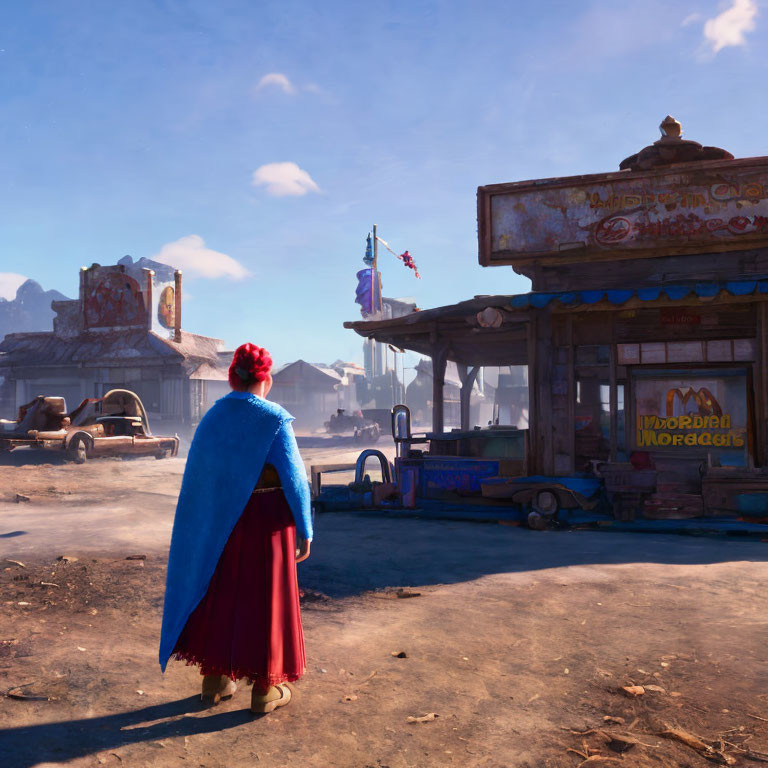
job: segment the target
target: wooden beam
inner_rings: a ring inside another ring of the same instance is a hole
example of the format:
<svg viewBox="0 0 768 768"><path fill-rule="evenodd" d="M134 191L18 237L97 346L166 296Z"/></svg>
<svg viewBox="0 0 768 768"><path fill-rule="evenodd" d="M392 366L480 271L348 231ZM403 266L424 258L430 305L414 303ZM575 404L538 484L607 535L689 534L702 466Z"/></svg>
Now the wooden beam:
<svg viewBox="0 0 768 768"><path fill-rule="evenodd" d="M568 405L567 409L568 435L569 470L571 473L575 472L576 448L575 431L576 433L576 423L575 410L577 394L577 390L575 374L575 356L573 322L573 315L568 315L567 320L566 332L567 334L568 356Z"/></svg>
<svg viewBox="0 0 768 768"><path fill-rule="evenodd" d="M537 323L537 402L540 439L538 450L538 458L541 463L541 473L546 474L554 474L552 386L554 359L553 326L551 313L543 312L539 317Z"/></svg>
<svg viewBox="0 0 768 768"><path fill-rule="evenodd" d="M459 371L462 383L460 394L461 420L461 429L465 431L471 429L470 418L471 395L481 366L474 366L467 371L467 366L460 366Z"/></svg>
<svg viewBox="0 0 768 768"><path fill-rule="evenodd" d="M447 357L445 348L441 348L430 355L432 362L433 384L432 411L433 432L440 433L444 431L444 385Z"/></svg>
<svg viewBox="0 0 768 768"><path fill-rule="evenodd" d="M757 344L757 363L755 367L755 380L754 384L756 417L756 448L755 462L756 466L765 466L768 462L768 325L768 303L764 301L757 306L756 338Z"/></svg>
<svg viewBox="0 0 768 768"><path fill-rule="evenodd" d="M609 458L611 462L617 462L618 446L618 394L617 371L617 346L615 336L615 329L614 316L611 316L611 339L609 355L609 382L610 436L610 451ZM626 417L626 407L625 409L625 419Z"/></svg>
<svg viewBox="0 0 768 768"><path fill-rule="evenodd" d="M537 331L537 317L532 317L528 324L528 376L529 414L528 437L526 444L526 460L528 473L535 474L540 471L538 456L538 448L539 444L538 427L539 401L537 389L537 345L536 341Z"/></svg>
<svg viewBox="0 0 768 768"><path fill-rule="evenodd" d="M569 313L616 312L632 310L685 307L696 307L705 312L708 308L715 306L741 305L764 301L763 294L749 294L745 296L736 296L721 292L720 296L710 299L703 300L695 295L676 300L665 297L646 301L633 297L621 304L613 304L605 299L590 305L585 304L565 305L556 300L551 301L548 307L554 314Z"/></svg>

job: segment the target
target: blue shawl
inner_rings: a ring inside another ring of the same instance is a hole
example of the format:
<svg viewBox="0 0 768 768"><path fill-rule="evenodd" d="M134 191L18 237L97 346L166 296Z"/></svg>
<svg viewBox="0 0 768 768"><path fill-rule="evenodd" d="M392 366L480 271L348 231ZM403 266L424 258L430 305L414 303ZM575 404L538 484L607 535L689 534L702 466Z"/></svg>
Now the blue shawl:
<svg viewBox="0 0 768 768"><path fill-rule="evenodd" d="M266 463L272 464L279 474L285 495L296 522L298 536L312 540L309 486L291 425L293 417L277 404L243 392L232 392L215 403L204 416L196 430L188 456L175 515L169 556L159 658L163 672L189 616L204 596L221 554L255 487Z"/></svg>

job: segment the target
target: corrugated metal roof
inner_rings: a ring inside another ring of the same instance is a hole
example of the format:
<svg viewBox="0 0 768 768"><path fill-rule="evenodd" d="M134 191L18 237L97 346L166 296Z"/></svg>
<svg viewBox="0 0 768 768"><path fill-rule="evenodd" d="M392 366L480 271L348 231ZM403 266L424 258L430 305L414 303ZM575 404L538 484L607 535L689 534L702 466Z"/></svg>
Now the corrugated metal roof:
<svg viewBox="0 0 768 768"><path fill-rule="evenodd" d="M214 366L208 363L203 363L196 368L191 374L189 378L193 380L220 381L228 381L228 369Z"/></svg>
<svg viewBox="0 0 768 768"><path fill-rule="evenodd" d="M324 369L300 359L285 366L272 374L274 386L287 385L292 385L297 383L308 384L313 381L330 388L343 379L336 371Z"/></svg>
<svg viewBox="0 0 768 768"><path fill-rule="evenodd" d="M218 366L217 352L222 341L184 332L180 343L164 339L148 330L127 330L123 331L95 332L90 330L72 338L63 338L50 332L10 334L0 341L1 365L64 365L84 363L123 361L127 363L161 359L199 364L205 362Z"/></svg>

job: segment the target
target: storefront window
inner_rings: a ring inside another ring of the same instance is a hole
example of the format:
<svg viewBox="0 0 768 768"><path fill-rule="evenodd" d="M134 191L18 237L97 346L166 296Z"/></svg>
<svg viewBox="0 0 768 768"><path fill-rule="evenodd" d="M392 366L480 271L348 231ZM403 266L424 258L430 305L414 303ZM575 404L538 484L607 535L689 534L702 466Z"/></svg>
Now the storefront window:
<svg viewBox="0 0 768 768"><path fill-rule="evenodd" d="M670 451L682 454L710 454L724 465L744 465L748 455L748 428L747 373L742 369L727 371L717 370L635 371L633 375L633 396L636 427L634 441L635 449L645 451Z"/></svg>
<svg viewBox="0 0 768 768"><path fill-rule="evenodd" d="M598 376L581 374L576 381L575 434L576 467L581 470L593 459L605 460L609 457L610 437L610 411L608 401L603 402L603 393L609 387Z"/></svg>
<svg viewBox="0 0 768 768"><path fill-rule="evenodd" d="M574 356L575 372L575 467L580 470L587 469L594 460L608 460L611 452L610 345L581 345L576 347ZM625 442L624 393L624 384L620 382L617 386L616 421L617 432L616 439L617 455L623 456Z"/></svg>
<svg viewBox="0 0 768 768"><path fill-rule="evenodd" d="M529 415L528 366L484 366L477 376L477 385L472 394L470 410L470 421L471 425L489 426L493 425L514 426L520 429L527 429Z"/></svg>
<svg viewBox="0 0 768 768"><path fill-rule="evenodd" d="M626 443L625 438L625 389L624 384L620 383L617 386L617 417L616 421L617 427L616 447L619 454L619 460L625 460L625 447ZM601 411L600 418L601 432L606 439L610 440L610 385L607 383L601 383L600 388L600 405Z"/></svg>

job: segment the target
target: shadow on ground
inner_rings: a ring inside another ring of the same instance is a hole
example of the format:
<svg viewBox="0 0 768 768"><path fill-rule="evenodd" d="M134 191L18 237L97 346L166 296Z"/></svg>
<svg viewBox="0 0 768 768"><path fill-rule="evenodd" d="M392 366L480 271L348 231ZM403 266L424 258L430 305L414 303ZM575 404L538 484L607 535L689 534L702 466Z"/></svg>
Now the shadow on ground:
<svg viewBox="0 0 768 768"><path fill-rule="evenodd" d="M0 731L0 754L4 755L2 764L8 768L30 768L42 762L63 762L145 741L155 741L167 738L224 731L263 717L252 715L248 709L220 712L206 716L194 716L205 710L198 695L180 700L114 715L11 728Z"/></svg>
<svg viewBox="0 0 768 768"><path fill-rule="evenodd" d="M722 537L698 537L677 535L579 531L537 531L487 523L454 522L333 513L316 515L311 557L298 568L302 587L320 591L332 597L347 597L370 590L403 586L459 583L489 575L575 566L624 564L644 562L678 565L708 564L732 561L768 562L768 544L758 540L736 541Z"/></svg>
<svg viewBox="0 0 768 768"><path fill-rule="evenodd" d="M55 451L35 450L31 448L22 447L11 451L6 451L0 452L0 466L51 465L59 465L67 463L69 459L64 451Z"/></svg>

